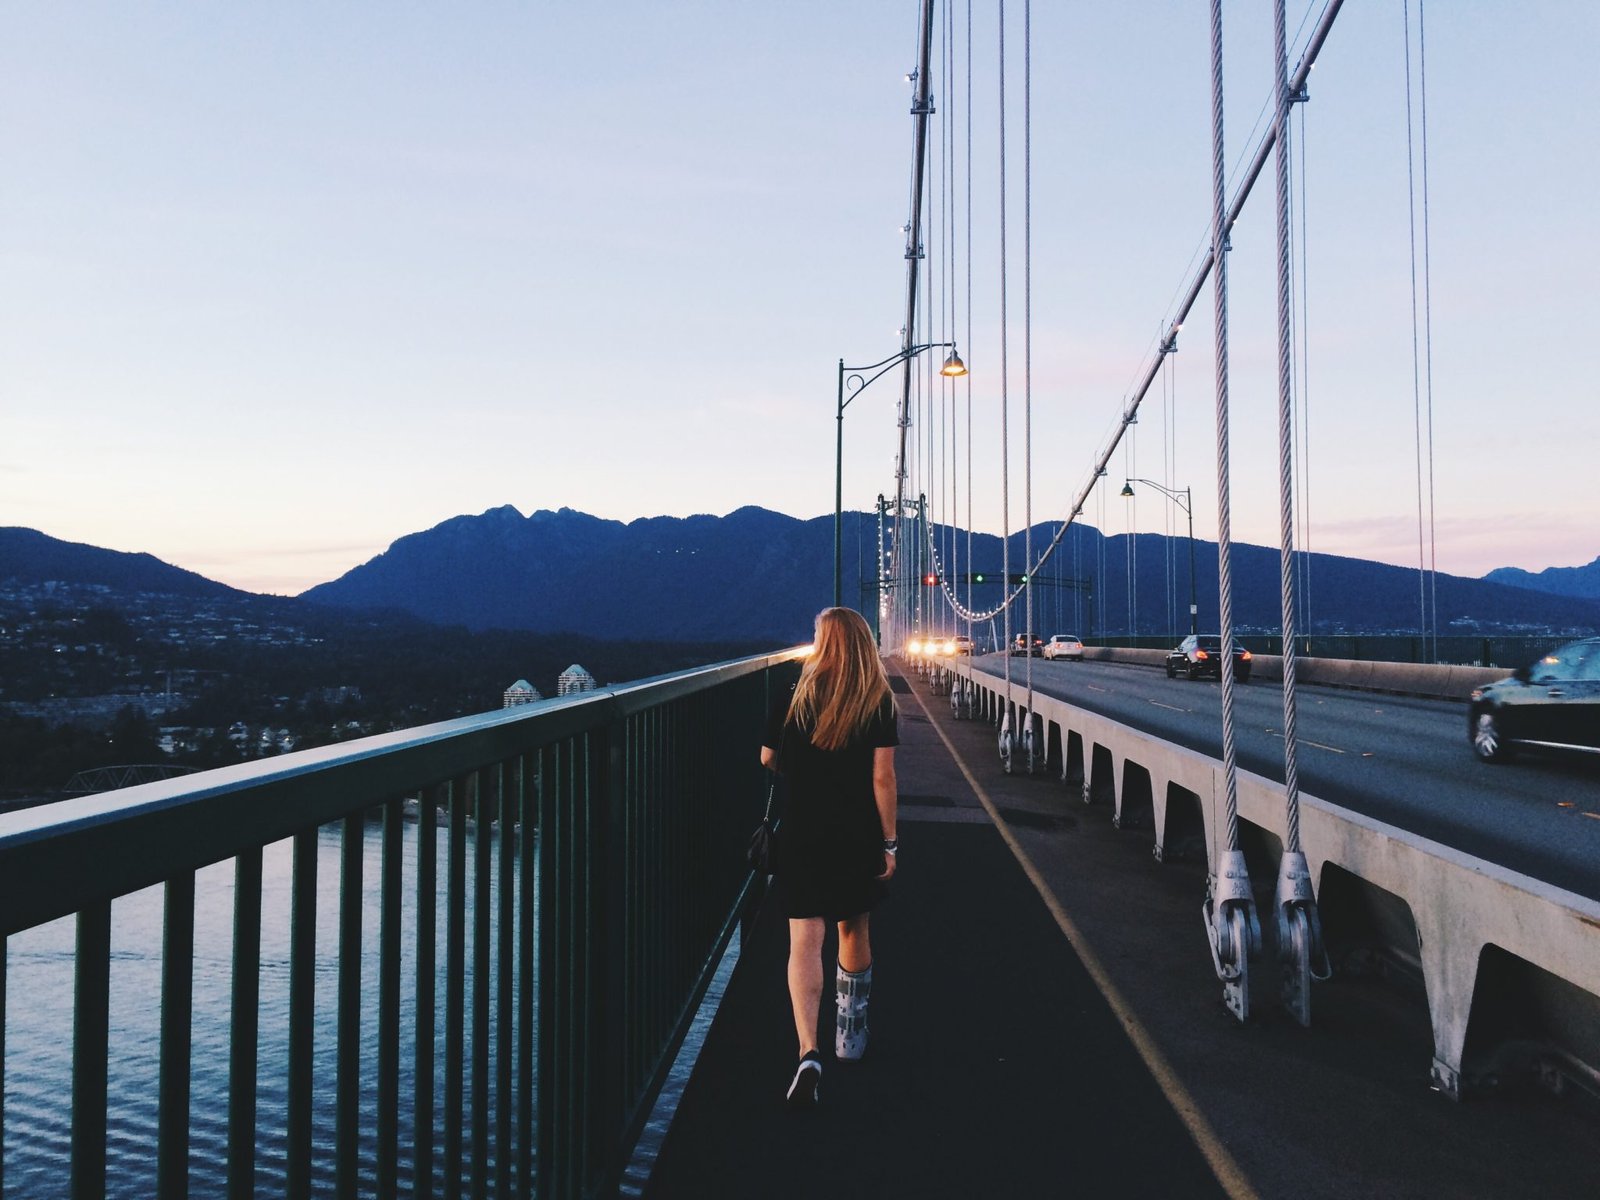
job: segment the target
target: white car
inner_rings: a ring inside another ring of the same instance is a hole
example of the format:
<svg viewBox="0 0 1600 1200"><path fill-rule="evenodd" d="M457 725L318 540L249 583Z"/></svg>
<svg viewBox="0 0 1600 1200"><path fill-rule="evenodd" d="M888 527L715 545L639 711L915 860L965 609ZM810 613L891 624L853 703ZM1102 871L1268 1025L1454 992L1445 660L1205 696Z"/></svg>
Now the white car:
<svg viewBox="0 0 1600 1200"><path fill-rule="evenodd" d="M1052 636L1044 646L1043 657L1047 659L1068 659L1081 661L1084 656L1084 647L1081 641L1076 635L1058 634Z"/></svg>

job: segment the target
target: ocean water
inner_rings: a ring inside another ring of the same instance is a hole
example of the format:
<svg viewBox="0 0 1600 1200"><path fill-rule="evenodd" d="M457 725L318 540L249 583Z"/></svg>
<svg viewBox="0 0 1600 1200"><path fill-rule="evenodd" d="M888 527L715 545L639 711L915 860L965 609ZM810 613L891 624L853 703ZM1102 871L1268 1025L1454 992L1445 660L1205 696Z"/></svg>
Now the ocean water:
<svg viewBox="0 0 1600 1200"><path fill-rule="evenodd" d="M4 1196L11 1200L52 1200L69 1196L75 919L68 918L16 934L8 941L4 1082ZM112 908L107 1196L141 1200L155 1193L163 888L155 887L117 900ZM190 1194L198 1199L225 1194L234 868L230 860L199 872L196 879L190 1154ZM264 850L255 1162L257 1191L265 1195L282 1194L286 1183L289 944L293 844L285 840ZM313 1129L313 1192L331 1194L334 1178L338 922L341 840L338 826L321 829L318 842ZM361 1191L369 1194L375 1187L380 825L368 824L363 841ZM412 1186L415 985L416 825L407 823L403 839L399 1178L403 1193ZM468 835L467 872L464 1182L471 1173L473 995L479 983L490 988L490 1093L483 1101L491 1132L487 1177L493 1179L494 1063L501 1035L494 1016L498 965L484 982L472 980L474 833ZM434 1180L443 1183L445 1026L445 890L448 830L438 830L435 997ZM499 831L495 829L489 907L491 960L498 922Z"/></svg>

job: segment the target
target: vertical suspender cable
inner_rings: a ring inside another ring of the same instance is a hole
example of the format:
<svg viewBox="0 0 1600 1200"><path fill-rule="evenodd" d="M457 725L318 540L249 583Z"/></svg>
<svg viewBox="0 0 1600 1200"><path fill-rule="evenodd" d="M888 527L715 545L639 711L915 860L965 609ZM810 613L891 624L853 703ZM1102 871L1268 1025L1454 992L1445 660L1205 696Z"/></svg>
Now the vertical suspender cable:
<svg viewBox="0 0 1600 1200"><path fill-rule="evenodd" d="M1008 308L1007 255L1006 121L1005 56L1005 0L998 1L999 124L999 240L1000 262L1000 368L1002 493L1002 589L1008 591L1010 584L1009 469ZM1005 639L1004 678L1006 693L1006 714L1011 712L1011 607L1006 605L1002 625Z"/></svg>
<svg viewBox="0 0 1600 1200"><path fill-rule="evenodd" d="M1292 339L1290 294L1289 147L1291 97L1288 92L1284 0L1274 0L1275 82L1279 93L1277 109L1278 138L1275 155L1276 194L1277 204L1279 465L1280 532L1280 579L1283 645L1282 649L1285 786L1287 810L1285 852L1301 852L1298 795L1295 625L1293 468L1292 459Z"/></svg>
<svg viewBox="0 0 1600 1200"><path fill-rule="evenodd" d="M1419 74L1422 181L1424 336L1424 354L1428 449L1430 596L1430 619L1434 634L1434 652L1431 661L1437 661L1438 648L1436 525L1431 322L1431 246L1429 208L1429 169L1425 21L1425 0L1418 0Z"/></svg>
<svg viewBox="0 0 1600 1200"><path fill-rule="evenodd" d="M1274 83L1278 93L1275 121L1278 131L1275 161L1277 212L1279 448L1280 500L1280 576L1283 631L1282 666L1286 823L1285 843L1280 858L1274 909L1276 920L1284 1006L1303 1026L1310 1024L1310 985L1313 977L1327 978L1326 959L1309 867L1301 846L1297 753L1297 656L1295 643L1293 413L1290 199L1290 110L1295 97L1290 93L1287 74L1285 0L1274 0Z"/></svg>
<svg viewBox="0 0 1600 1200"><path fill-rule="evenodd" d="M1216 422L1217 431L1219 596L1223 663L1220 672L1222 691L1222 721L1226 815L1226 849L1238 849L1237 774L1233 722L1230 466L1228 385L1227 260L1229 227L1227 223L1223 129L1222 26L1221 0L1211 0L1213 267L1213 285L1215 322Z"/></svg>
<svg viewBox="0 0 1600 1200"><path fill-rule="evenodd" d="M1425 544L1425 524L1423 446L1424 436L1421 404L1419 311L1418 296L1417 199L1414 172L1410 21L1408 0L1403 4L1406 105L1406 142L1407 156L1413 372L1414 442L1416 478L1419 563L1419 614L1424 656L1429 642L1427 558Z"/></svg>
<svg viewBox="0 0 1600 1200"><path fill-rule="evenodd" d="M1300 220L1299 319L1300 342L1299 349L1300 380L1299 395L1300 418L1296 430L1300 461L1299 482L1301 538L1299 542L1300 626L1308 635L1311 631L1311 535L1309 465L1310 422L1309 383L1309 285L1308 272L1306 138L1305 106L1299 109L1299 136L1296 146L1299 157L1298 215Z"/></svg>
<svg viewBox="0 0 1600 1200"><path fill-rule="evenodd" d="M1221 622L1221 686L1226 848L1214 856L1204 909L1215 969L1224 986L1224 1003L1242 1021L1249 1015L1248 960L1260 943L1245 859L1238 842L1237 769L1233 724L1234 698L1231 556L1227 295L1228 221L1224 189L1222 39L1221 0L1211 0L1211 42L1213 169L1213 238L1216 376L1219 602Z"/></svg>
<svg viewBox="0 0 1600 1200"><path fill-rule="evenodd" d="M1025 561L1027 568L1024 634L1027 640L1026 676L1028 725L1030 754L1028 768L1032 773L1036 749L1033 745L1034 712L1032 639L1037 632L1034 611L1034 586L1032 541L1031 386L1031 263L1031 0L1024 0L1024 321L1025 497Z"/></svg>
<svg viewBox="0 0 1600 1200"><path fill-rule="evenodd" d="M965 114L966 152L964 158L966 192L964 211L966 240L965 282L966 286L965 339L971 356L972 336L972 271L973 259L972 236L972 191L973 169L972 140L973 54L973 29L972 0L967 0L966 15L966 69ZM966 512L968 579L966 604L969 614L973 611L971 573L973 569L973 451L972 382L970 371L963 381L965 386L967 437L967 505ZM972 622L969 615L967 633L972 637Z"/></svg>

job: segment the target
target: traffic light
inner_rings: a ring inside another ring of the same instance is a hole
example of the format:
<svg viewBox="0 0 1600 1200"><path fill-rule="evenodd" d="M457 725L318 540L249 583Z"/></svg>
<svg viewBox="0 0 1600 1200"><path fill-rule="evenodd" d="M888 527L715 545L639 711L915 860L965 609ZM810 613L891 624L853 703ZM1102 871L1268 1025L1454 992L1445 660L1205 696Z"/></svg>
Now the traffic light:
<svg viewBox="0 0 1600 1200"><path fill-rule="evenodd" d="M1026 584L1028 581L1028 575L1024 573L1014 573L1009 576L1009 582L1014 585Z"/></svg>
<svg viewBox="0 0 1600 1200"><path fill-rule="evenodd" d="M936 586L939 582L939 577L936 573L930 572L923 575L922 581L925 586Z"/></svg>
<svg viewBox="0 0 1600 1200"><path fill-rule="evenodd" d="M976 584L982 584L989 580L991 577L985 573L972 573L966 576L966 581Z"/></svg>

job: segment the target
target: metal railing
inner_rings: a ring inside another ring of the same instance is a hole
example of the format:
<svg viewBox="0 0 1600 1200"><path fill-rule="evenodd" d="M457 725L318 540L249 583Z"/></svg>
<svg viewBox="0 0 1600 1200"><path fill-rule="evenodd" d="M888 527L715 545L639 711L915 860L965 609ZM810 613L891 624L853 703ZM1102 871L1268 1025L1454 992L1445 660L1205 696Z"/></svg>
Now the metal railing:
<svg viewBox="0 0 1600 1200"><path fill-rule="evenodd" d="M789 651L0 816L0 1085L5 1085L6 939L62 917L74 917L70 1131L70 1195L99 1198L107 1192L108 1073L123 1049L110 1038L113 901L162 884L159 1062L142 1086L156 1099L155 1194L190 1195L197 1015L195 989L197 871L233 860L231 998L227 1019L226 1186L229 1196L252 1196L257 1180L264 852L292 839L286 966L288 1035L280 1063L286 1103L284 1190L288 1196L378 1194L575 1197L591 1195L615 1182L744 904L751 881L742 852L763 800L757 749L770 693L796 677L796 655ZM317 843L326 826L339 830L335 1018L317 1018ZM367 819L381 819L377 888L363 882ZM375 898L377 910L376 970L363 973L363 907ZM25 1135L0 1113L0 1196L6 1193L4 1145ZM10 1008L62 1001L30 994L14 969ZM314 1136L313 1114L332 1092L332 1140ZM406 865L403 824L415 808L414 861ZM314 1044L327 1034L336 1042L331 1077ZM362 1051L376 1009L375 1068Z"/></svg>

